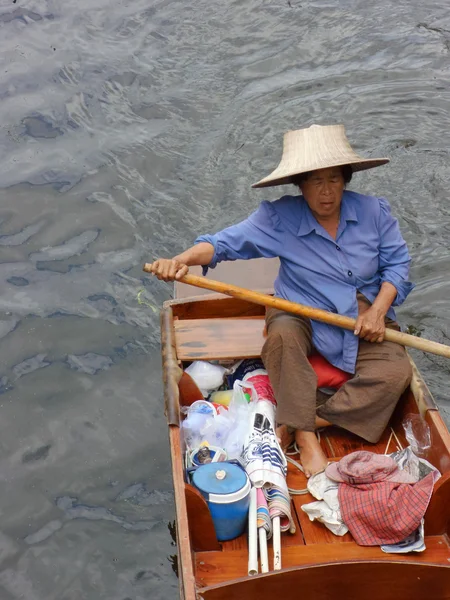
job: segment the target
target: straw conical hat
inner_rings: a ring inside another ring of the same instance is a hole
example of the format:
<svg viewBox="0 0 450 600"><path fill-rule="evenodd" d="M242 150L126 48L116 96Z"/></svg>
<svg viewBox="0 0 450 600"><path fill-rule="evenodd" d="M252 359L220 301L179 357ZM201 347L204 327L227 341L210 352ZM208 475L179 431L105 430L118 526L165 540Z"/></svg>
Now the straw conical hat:
<svg viewBox="0 0 450 600"><path fill-rule="evenodd" d="M288 184L293 176L319 169L344 165L351 165L353 171L364 170L380 166L389 162L389 158L365 159L357 155L353 150L346 136L344 126L340 125L323 126L313 125L308 128L286 132L284 137L282 158L277 168L268 176L251 186L257 188Z"/></svg>

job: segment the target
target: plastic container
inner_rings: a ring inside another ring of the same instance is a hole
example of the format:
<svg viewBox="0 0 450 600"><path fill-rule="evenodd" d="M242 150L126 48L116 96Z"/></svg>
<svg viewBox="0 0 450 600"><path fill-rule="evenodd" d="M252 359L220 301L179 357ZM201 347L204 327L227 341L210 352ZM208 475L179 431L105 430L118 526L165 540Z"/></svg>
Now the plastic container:
<svg viewBox="0 0 450 600"><path fill-rule="evenodd" d="M223 462L227 460L227 454L225 450L221 448L214 446L208 446L210 451L211 457L211 463ZM190 456L191 464L195 467L200 467L201 465L197 459L197 454L199 450L198 448L193 450Z"/></svg>
<svg viewBox="0 0 450 600"><path fill-rule="evenodd" d="M225 406L219 403L213 402L211 401L212 406L215 408L217 414L220 414L220 411L226 411L228 410L228 406Z"/></svg>
<svg viewBox="0 0 450 600"><path fill-rule="evenodd" d="M228 462L204 464L196 469L192 478L193 483L205 498L211 513L218 541L230 540L240 536L245 530L247 526L251 484L246 472L239 465Z"/></svg>
<svg viewBox="0 0 450 600"><path fill-rule="evenodd" d="M219 404L223 406L228 407L232 399L233 395L233 389L229 390L216 391L212 393L210 398L211 402L215 404Z"/></svg>
<svg viewBox="0 0 450 600"><path fill-rule="evenodd" d="M217 416L217 410L215 406L210 402L206 400L199 400L192 403L189 407L187 412L188 416L193 413L208 414L212 414L214 417Z"/></svg>

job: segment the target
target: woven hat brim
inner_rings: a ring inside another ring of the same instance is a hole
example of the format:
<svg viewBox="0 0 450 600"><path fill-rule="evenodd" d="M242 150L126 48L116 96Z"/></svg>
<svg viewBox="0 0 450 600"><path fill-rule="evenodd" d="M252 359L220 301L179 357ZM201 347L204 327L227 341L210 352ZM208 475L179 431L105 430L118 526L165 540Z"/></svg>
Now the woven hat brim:
<svg viewBox="0 0 450 600"><path fill-rule="evenodd" d="M351 166L353 172L371 169L381 166L390 162L390 159L386 158L379 158L375 159L366 159L354 161L335 162L322 166L318 166L314 168L299 170L295 170L282 175L274 175L278 170L278 168L270 175L256 183L252 185L252 188L259 188L277 186L292 183L292 177L308 172L325 168L329 168L339 166Z"/></svg>

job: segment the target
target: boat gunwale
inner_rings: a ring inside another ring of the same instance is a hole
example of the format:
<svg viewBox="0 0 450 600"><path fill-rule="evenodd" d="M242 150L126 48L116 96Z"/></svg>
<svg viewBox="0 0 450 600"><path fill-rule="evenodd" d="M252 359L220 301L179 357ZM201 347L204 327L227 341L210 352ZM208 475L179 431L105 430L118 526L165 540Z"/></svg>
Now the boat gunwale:
<svg viewBox="0 0 450 600"><path fill-rule="evenodd" d="M339 567L352 565L357 566L367 566L382 565L384 568L387 565L403 565L399 568L410 568L410 572L416 569L424 568L431 570L443 571L447 574L450 573L450 565L430 562L421 562L391 559L378 559L362 560L356 559L332 561L307 565L301 565L292 567L284 568L278 571L271 571L268 573L260 573L251 577L242 577L211 585L197 588L197 600L207 600L204 595L215 590L226 589L232 586L238 587L241 584L252 582L258 583L258 581L285 577L290 574L307 571L311 571L315 569L322 570L326 570L326 568Z"/></svg>
<svg viewBox="0 0 450 600"><path fill-rule="evenodd" d="M181 433L179 425L179 395L178 382L182 372L177 362L175 344L173 332L173 316L171 308L166 308L161 313L162 355L162 364L166 419L170 420L173 415L177 417L177 423L168 423L172 473L174 487L176 520L178 567L181 575L180 588L180 596L183 595L184 600L196 600L196 585L193 560L194 554L192 550L186 500L184 488L184 479L183 466L181 458Z"/></svg>

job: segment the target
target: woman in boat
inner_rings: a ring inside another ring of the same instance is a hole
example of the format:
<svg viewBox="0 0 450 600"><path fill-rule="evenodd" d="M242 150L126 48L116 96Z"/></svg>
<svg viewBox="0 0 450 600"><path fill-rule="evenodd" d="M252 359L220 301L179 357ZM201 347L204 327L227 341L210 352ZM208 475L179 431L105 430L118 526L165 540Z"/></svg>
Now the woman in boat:
<svg viewBox="0 0 450 600"><path fill-rule="evenodd" d="M277 400L277 432L284 448L290 441L293 434L300 451L300 458L307 476L323 469L328 462L315 435L316 428L331 424L339 426L373 443L379 440L402 393L411 381L411 367L404 348L383 339L386 326L398 330L393 307L401 304L413 287L408 281L410 257L396 220L392 215L387 200L345 190L354 172L384 165L389 159L363 159L352 150L342 125L313 127L285 133L282 161L272 174L253 185L258 188L293 183L299 187L301 196L285 196L273 202L262 202L258 209L244 221L213 235L202 235L195 241L195 245L172 259L159 259L152 264L152 271L160 280L171 281L182 278L192 265L203 265L204 273L221 261L265 257L280 257L280 270L274 286L276 296L358 319L353 332L270 308L266 312L267 337L261 354ZM322 354L331 364L353 375L336 393L321 403L316 403L317 377L307 358L314 352Z"/></svg>

